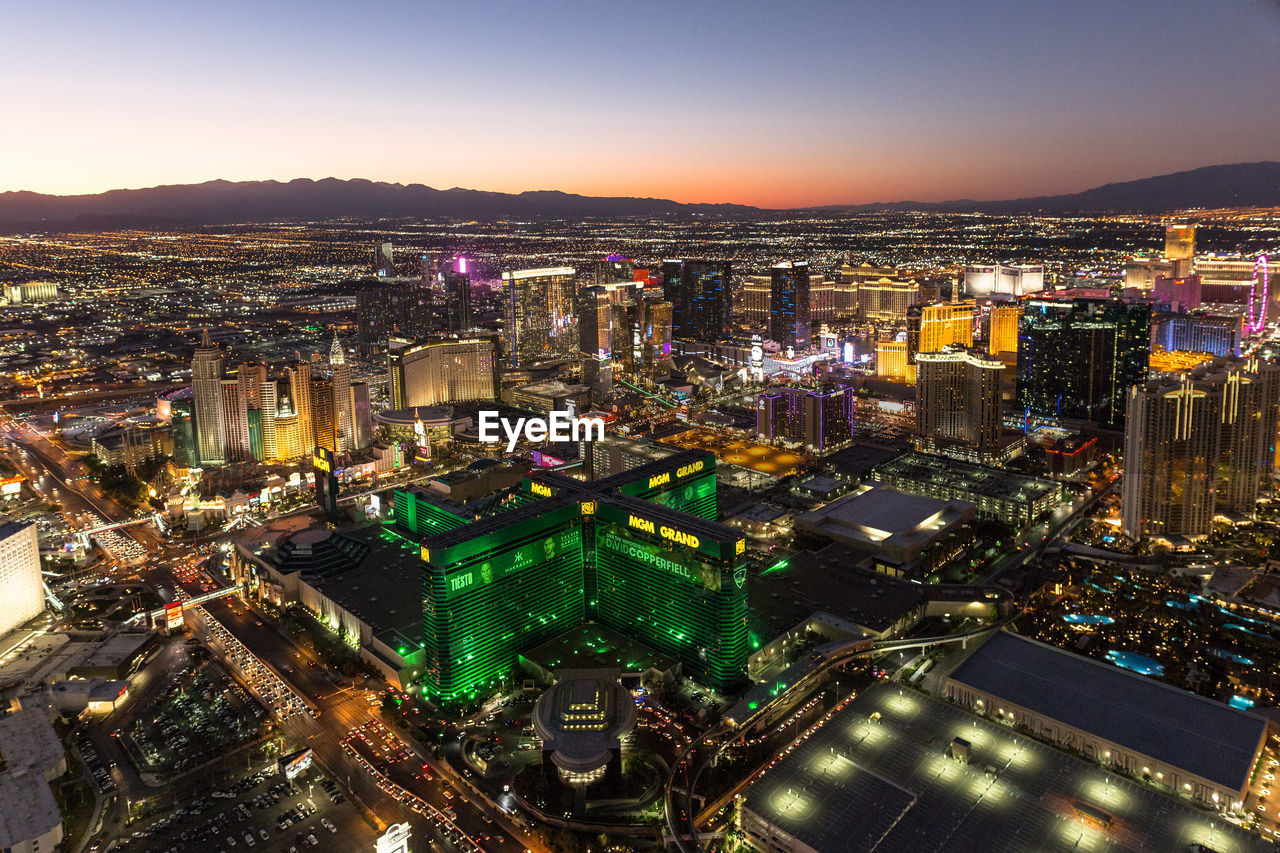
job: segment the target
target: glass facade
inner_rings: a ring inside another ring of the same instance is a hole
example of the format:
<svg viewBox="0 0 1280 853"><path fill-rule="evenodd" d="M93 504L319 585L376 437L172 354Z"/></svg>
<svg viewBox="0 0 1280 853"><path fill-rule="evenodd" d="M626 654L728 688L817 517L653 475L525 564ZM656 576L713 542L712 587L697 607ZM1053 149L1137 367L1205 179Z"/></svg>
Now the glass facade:
<svg viewBox="0 0 1280 853"><path fill-rule="evenodd" d="M636 477L622 484L618 489L622 494L652 502L680 512L687 513L712 521L718 518L715 464L715 458L708 453L705 458L674 467L667 471ZM620 475L620 479L626 479L626 475Z"/></svg>
<svg viewBox="0 0 1280 853"><path fill-rule="evenodd" d="M486 532L439 551L424 547L423 600L426 659L424 674L425 693L432 699L447 703L464 700L489 687L509 672L520 652L580 623L584 617L582 530L579 505L573 501Z"/></svg>
<svg viewBox="0 0 1280 853"><path fill-rule="evenodd" d="M1150 354L1151 307L1146 303L1096 299L1076 299L1069 301L1031 300L1025 304L1019 330L1017 391L1019 406L1030 414L1043 417L1090 421L1111 429L1123 429L1128 388L1145 382Z"/></svg>
<svg viewBox="0 0 1280 853"><path fill-rule="evenodd" d="M732 331L730 293L731 263L697 260L665 260L662 265L664 300L673 305L672 324L675 337L714 343L730 337Z"/></svg>
<svg viewBox="0 0 1280 853"><path fill-rule="evenodd" d="M466 508L459 505L455 507L456 511L441 505L444 501L434 500L428 495L418 490L396 489L393 494L395 524L408 535L425 536L458 528L473 520L460 512Z"/></svg>
<svg viewBox="0 0 1280 853"><path fill-rule="evenodd" d="M402 490L396 493L396 524L422 534L424 629L427 659L423 692L446 704L472 699L508 673L519 653L587 620L596 620L681 661L686 671L716 690L731 687L745 676L746 653L745 542L735 529L716 523L715 458L693 450L589 484L544 472L523 480L515 507L471 524L461 524L461 517L446 518ZM429 536L433 526L457 520L458 526Z"/></svg>
<svg viewBox="0 0 1280 853"><path fill-rule="evenodd" d="M265 459L265 453L263 419L263 410L259 408L250 408L246 414L248 427L249 447L251 456L256 460L261 461Z"/></svg>
<svg viewBox="0 0 1280 853"><path fill-rule="evenodd" d="M596 586L600 622L681 660L687 672L714 689L729 688L742 678L746 652L746 570L735 553L736 544L702 537L673 523L670 514L653 514L603 501L598 507L594 529Z"/></svg>
<svg viewBox="0 0 1280 853"><path fill-rule="evenodd" d="M521 367L554 357L576 354L579 346L576 324L575 306L576 269L566 267L514 271L501 273L507 298L505 331L512 367Z"/></svg>
<svg viewBox="0 0 1280 853"><path fill-rule="evenodd" d="M790 348L798 352L807 350L810 343L811 326L810 285L808 262L791 262L787 261L773 266L771 270L771 309L769 315L769 337L785 349Z"/></svg>
<svg viewBox="0 0 1280 853"><path fill-rule="evenodd" d="M174 400L171 405L172 418L171 427L174 449L173 457L175 465L182 467L191 467L199 465L194 416L195 408L193 400Z"/></svg>

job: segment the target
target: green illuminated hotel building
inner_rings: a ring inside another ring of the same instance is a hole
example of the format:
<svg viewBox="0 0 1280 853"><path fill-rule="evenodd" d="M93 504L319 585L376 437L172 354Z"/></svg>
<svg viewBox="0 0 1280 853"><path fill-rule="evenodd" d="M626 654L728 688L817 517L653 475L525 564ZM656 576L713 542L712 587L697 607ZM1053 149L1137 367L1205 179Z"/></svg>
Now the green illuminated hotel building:
<svg viewBox="0 0 1280 853"><path fill-rule="evenodd" d="M682 662L686 672L715 690L731 688L744 679L747 653L744 539L737 530L716 522L715 459L708 452L689 451L596 482L580 482L551 472L530 474L521 485L518 507L468 524L432 532L434 524L452 524L461 517L445 518L397 492L397 524L421 536L425 654L424 684L427 695L446 704L476 697L509 671L518 654L588 620L595 620Z"/></svg>

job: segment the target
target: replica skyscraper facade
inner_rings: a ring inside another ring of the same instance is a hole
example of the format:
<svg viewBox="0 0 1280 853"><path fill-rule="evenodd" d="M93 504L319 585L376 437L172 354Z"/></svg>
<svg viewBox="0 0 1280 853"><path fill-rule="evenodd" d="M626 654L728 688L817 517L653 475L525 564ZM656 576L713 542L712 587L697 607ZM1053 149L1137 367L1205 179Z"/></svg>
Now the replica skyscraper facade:
<svg viewBox="0 0 1280 853"><path fill-rule="evenodd" d="M354 430L350 366L346 363L345 352L335 334L329 353L329 366L332 374L333 424L335 452L352 448L354 441Z"/></svg>

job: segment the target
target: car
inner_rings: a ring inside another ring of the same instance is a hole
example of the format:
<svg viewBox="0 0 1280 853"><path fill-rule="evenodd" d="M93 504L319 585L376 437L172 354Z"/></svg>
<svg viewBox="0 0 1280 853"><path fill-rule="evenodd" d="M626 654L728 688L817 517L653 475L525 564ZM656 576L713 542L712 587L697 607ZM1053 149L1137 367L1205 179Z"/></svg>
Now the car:
<svg viewBox="0 0 1280 853"><path fill-rule="evenodd" d="M245 841L248 847L253 847L256 843L252 833L246 832L244 836Z"/></svg>

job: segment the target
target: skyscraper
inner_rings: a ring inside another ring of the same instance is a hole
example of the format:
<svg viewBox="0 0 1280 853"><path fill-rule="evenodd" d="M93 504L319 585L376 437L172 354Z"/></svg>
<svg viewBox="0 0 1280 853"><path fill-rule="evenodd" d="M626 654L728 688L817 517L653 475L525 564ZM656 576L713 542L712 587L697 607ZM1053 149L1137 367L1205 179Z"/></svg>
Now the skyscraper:
<svg viewBox="0 0 1280 853"><path fill-rule="evenodd" d="M773 275L754 275L745 277L734 296L734 309L749 328L768 334L773 305L772 286ZM840 316L848 316L856 311L856 284L850 297L846 291L844 301L853 304L844 311L837 310L839 292L835 281L814 273L811 268L809 275L809 313L811 323L830 323Z"/></svg>
<svg viewBox="0 0 1280 853"><path fill-rule="evenodd" d="M1132 388L1128 396L1122 524L1125 534L1135 539L1144 536L1201 536L1211 532L1214 515L1224 512L1253 516L1260 485L1272 468L1280 408L1280 366L1252 359L1220 358L1194 369L1186 378L1155 380Z"/></svg>
<svg viewBox="0 0 1280 853"><path fill-rule="evenodd" d="M524 479L515 507L467 525L434 514L442 529L421 539L425 692L434 700L449 704L479 695L507 673L516 657L523 651L590 618L681 662L685 673L715 690L733 689L744 680L747 652L745 543L737 530L706 519L716 515L714 456L687 451L591 484L544 472ZM397 523L405 517L397 494ZM410 523L422 524L424 516L410 517Z"/></svg>
<svg viewBox="0 0 1280 853"><path fill-rule="evenodd" d="M350 448L354 439L351 391L351 376L350 367L346 362L344 351L335 333L329 353L329 365L332 376L332 382L334 449L336 453Z"/></svg>
<svg viewBox="0 0 1280 853"><path fill-rule="evenodd" d="M809 348L811 329L810 281L808 263L804 261L783 261L771 267L771 308L769 318L769 337L780 345L784 351L803 352Z"/></svg>
<svg viewBox="0 0 1280 853"><path fill-rule="evenodd" d="M995 302L990 305L987 342L987 350L993 357L1004 353L1016 356L1018 345L1018 326L1021 313L1021 305L1017 302Z"/></svg>
<svg viewBox="0 0 1280 853"><path fill-rule="evenodd" d="M1243 316L1236 313L1217 313L1210 310L1200 310L1186 313L1158 312L1153 316L1153 343L1169 351L1207 352L1217 356L1240 355L1242 341L1245 337Z"/></svg>
<svg viewBox="0 0 1280 853"><path fill-rule="evenodd" d="M297 416L296 435L296 446L300 448L299 453L304 455L311 452L316 445L312 404L311 379L311 363L299 359L284 368L288 384L288 395L292 411ZM284 452L278 447L277 452Z"/></svg>
<svg viewBox="0 0 1280 853"><path fill-rule="evenodd" d="M181 468L200 467L199 456L194 419L194 399L174 399L171 404L171 429L174 449L173 458L174 464Z"/></svg>
<svg viewBox="0 0 1280 853"><path fill-rule="evenodd" d="M506 294L506 335L512 367L524 367L540 361L560 356L572 356L578 352L579 344L575 322L575 269L571 267L557 267L503 272L502 277Z"/></svg>
<svg viewBox="0 0 1280 853"><path fill-rule="evenodd" d="M433 281L414 278L398 278L389 280L376 280L356 293L357 323L357 343L361 352L368 354L386 345L389 336L420 337L431 333L434 323Z"/></svg>
<svg viewBox="0 0 1280 853"><path fill-rule="evenodd" d="M273 407L269 414L263 411L262 394L262 387L267 381L267 370L265 365L250 362L240 363L237 372L235 392L239 399L236 407L243 406L246 414L243 426L243 439L244 443L242 459L262 458L254 454L254 445L248 413L257 409L259 422L266 416L273 422L275 413ZM232 428L228 426L228 447L232 446ZM265 447L260 441L259 454Z"/></svg>
<svg viewBox="0 0 1280 853"><path fill-rule="evenodd" d="M730 287L732 265L728 261L686 260L666 260L662 262L663 298L672 305L673 335L678 338L714 343L730 338L732 331Z"/></svg>
<svg viewBox="0 0 1280 853"><path fill-rule="evenodd" d="M972 301L960 302L942 302L926 305L909 305L906 311L907 331L907 381L914 384L916 358L919 353L938 352L949 346L956 345L970 347L973 343L973 328L976 316L976 307Z"/></svg>
<svg viewBox="0 0 1280 853"><path fill-rule="evenodd" d="M801 443L814 450L823 450L850 439L853 414L853 389L842 385L828 384L817 388L777 387L757 395L757 434L765 440L774 441L780 440Z"/></svg>
<svg viewBox="0 0 1280 853"><path fill-rule="evenodd" d="M639 362L636 369L640 372L651 377L667 369L670 364L672 343L674 331L674 307L667 301L638 298L635 303L635 316L639 332Z"/></svg>
<svg viewBox="0 0 1280 853"><path fill-rule="evenodd" d="M383 242L376 248L374 265L376 274L380 277L389 277L394 276L393 247L391 242Z"/></svg>
<svg viewBox="0 0 1280 853"><path fill-rule="evenodd" d="M1001 448L1002 414L1000 379L1003 363L974 349L962 346L948 346L938 352L920 353L916 355L916 449L940 452L982 462L990 462L999 457Z"/></svg>
<svg viewBox="0 0 1280 853"><path fill-rule="evenodd" d="M247 402L240 390L239 379L228 378L221 380L222 390L221 394L224 444L224 461L229 462L240 462L251 459L247 415Z"/></svg>
<svg viewBox="0 0 1280 853"><path fill-rule="evenodd" d="M1171 224L1166 226L1165 239L1165 257L1172 260L1191 260L1195 254L1195 245L1196 227L1192 225Z"/></svg>
<svg viewBox="0 0 1280 853"><path fill-rule="evenodd" d="M198 451L198 465L222 465L225 460L224 447L222 385L223 362L220 351L211 341L207 328L202 335L201 344L196 348L191 364Z"/></svg>
<svg viewBox="0 0 1280 853"><path fill-rule="evenodd" d="M449 334L459 334L472 327L471 299L471 286L468 268L468 258L458 256L442 274L444 287L445 329Z"/></svg>
<svg viewBox="0 0 1280 853"><path fill-rule="evenodd" d="M265 459L270 460L294 458L281 454L278 438L277 420L279 403L278 387L275 380L267 377L264 370L258 378L258 401L261 408L262 436L262 452Z"/></svg>
<svg viewBox="0 0 1280 853"><path fill-rule="evenodd" d="M910 280L895 280L887 278L859 282L857 290L858 318L870 322L903 322L908 307L916 303L918 298L918 284Z"/></svg>
<svg viewBox="0 0 1280 853"><path fill-rule="evenodd" d="M597 398L608 394L612 386L614 301L608 288L602 285L583 287L579 294L579 333L584 383L592 389Z"/></svg>
<svg viewBox="0 0 1280 853"><path fill-rule="evenodd" d="M1151 304L1140 301L1085 297L1055 300L1035 299L1024 302L1019 334L1017 390L1018 405L1029 414L1045 418L1091 422L1110 429L1123 429L1128 389L1145 381L1150 353Z"/></svg>
<svg viewBox="0 0 1280 853"><path fill-rule="evenodd" d="M45 605L37 531L35 524L10 521L0 524L0 637L43 612Z"/></svg>
<svg viewBox="0 0 1280 853"><path fill-rule="evenodd" d="M334 406L334 383L330 377L312 375L310 385L310 405L312 416L314 447L326 448L333 452L336 445Z"/></svg>
<svg viewBox="0 0 1280 853"><path fill-rule="evenodd" d="M367 447L372 442L373 434L373 424L368 382L356 382L351 385L350 392L352 407L353 439L350 446L354 449L361 449Z"/></svg>
<svg viewBox="0 0 1280 853"><path fill-rule="evenodd" d="M970 297L984 297L993 294L1002 294L1018 297L1041 291L1044 286L1044 267L1040 265L1014 264L996 263L998 264L967 264L964 270L964 290Z"/></svg>

